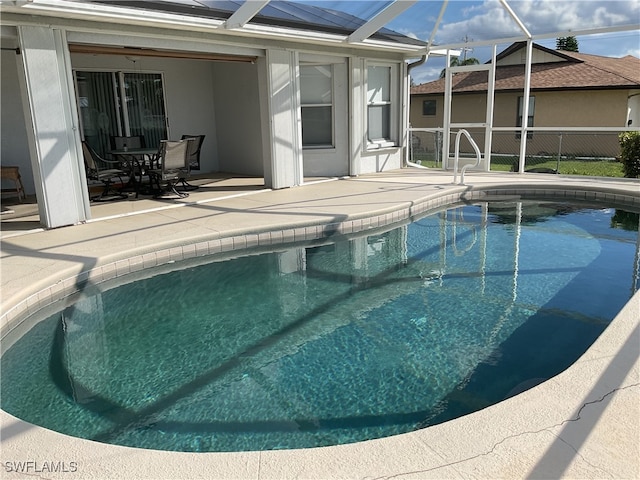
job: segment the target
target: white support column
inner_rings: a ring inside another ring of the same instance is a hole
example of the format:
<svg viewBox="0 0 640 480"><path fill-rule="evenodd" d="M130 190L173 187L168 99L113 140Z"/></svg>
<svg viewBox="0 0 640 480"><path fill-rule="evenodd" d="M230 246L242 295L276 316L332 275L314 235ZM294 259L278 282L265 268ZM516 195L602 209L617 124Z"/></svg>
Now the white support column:
<svg viewBox="0 0 640 480"><path fill-rule="evenodd" d="M519 164L518 173L524 173L525 167L525 160L527 144L529 105L530 94L531 74L532 52L533 41L529 38L526 45L525 81L523 94L522 115L522 124L520 141Z"/></svg>
<svg viewBox="0 0 640 480"><path fill-rule="evenodd" d="M492 48L492 54L491 67L488 73L488 86L487 103L485 135L484 170L490 172L493 128L494 109L495 99L495 85L496 69L497 49L497 45L494 44Z"/></svg>
<svg viewBox="0 0 640 480"><path fill-rule="evenodd" d="M445 82L445 89L443 115L443 125L444 133L443 131L442 164L444 169L448 169L450 167L449 163L450 151L451 119L452 95L452 75L450 67L449 67L451 59L451 51L447 49L446 59Z"/></svg>
<svg viewBox="0 0 640 480"><path fill-rule="evenodd" d="M18 30L22 55L22 84L30 152L41 222L48 228L53 228L80 223L90 218L89 199L77 125L78 118L74 95L69 53L64 31L43 27L21 26Z"/></svg>
<svg viewBox="0 0 640 480"><path fill-rule="evenodd" d="M401 79L400 83L401 93L401 105L400 126L400 131L401 145L408 153L410 146L410 136L408 131L410 124L409 120L410 112L410 79L408 65L406 62L402 62L400 66L400 75ZM403 167L404 165L404 159L403 161Z"/></svg>
<svg viewBox="0 0 640 480"><path fill-rule="evenodd" d="M271 153L269 164L265 166L265 172L268 168L271 174L265 173L265 180L271 179L271 188L277 189L300 185L303 183L302 154L302 137L300 111L299 82L299 72L296 52L285 50L268 49L266 57L266 73L265 96L267 100L268 122L269 127L267 144Z"/></svg>
<svg viewBox="0 0 640 480"><path fill-rule="evenodd" d="M358 176L361 172L361 157L366 145L365 140L365 129L366 107L364 103L365 93L364 62L362 58L352 56L349 60L349 99L350 103L349 116L349 133L350 137L349 156L349 175L354 176Z"/></svg>

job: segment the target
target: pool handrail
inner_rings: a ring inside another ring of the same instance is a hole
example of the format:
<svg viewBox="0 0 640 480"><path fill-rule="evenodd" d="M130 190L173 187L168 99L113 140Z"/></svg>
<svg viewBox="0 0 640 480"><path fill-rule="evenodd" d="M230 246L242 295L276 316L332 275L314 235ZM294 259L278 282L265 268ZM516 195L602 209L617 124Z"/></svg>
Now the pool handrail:
<svg viewBox="0 0 640 480"><path fill-rule="evenodd" d="M454 176L453 183L456 184L457 182L457 177L459 157L459 145L462 134L466 136L474 150L476 154L476 163L472 165L468 164L462 167L461 172L461 176L460 185L464 185L464 173L468 167L476 168L480 164L481 158L481 154L479 148L469 133L466 129L460 129L456 135L455 145L454 166Z"/></svg>

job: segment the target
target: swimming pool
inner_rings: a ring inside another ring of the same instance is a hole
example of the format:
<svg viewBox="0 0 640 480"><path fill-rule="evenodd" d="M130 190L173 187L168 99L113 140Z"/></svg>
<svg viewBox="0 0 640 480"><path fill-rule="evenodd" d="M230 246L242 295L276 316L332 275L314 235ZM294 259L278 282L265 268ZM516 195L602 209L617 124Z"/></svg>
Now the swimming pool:
<svg viewBox="0 0 640 480"><path fill-rule="evenodd" d="M637 286L634 256L637 231L610 228L613 217L625 217L614 210L545 202L533 204L507 203L459 207L400 228L335 244L304 247L179 270L113 289L106 286L83 295L79 302L41 322L9 349L2 358L3 378L3 409L21 418L58 431L106 442L150 448L192 451L250 450L303 447L344 443L390 435L436 423L485 407L564 370L593 342ZM187 316L184 311L197 304L196 311Z"/></svg>

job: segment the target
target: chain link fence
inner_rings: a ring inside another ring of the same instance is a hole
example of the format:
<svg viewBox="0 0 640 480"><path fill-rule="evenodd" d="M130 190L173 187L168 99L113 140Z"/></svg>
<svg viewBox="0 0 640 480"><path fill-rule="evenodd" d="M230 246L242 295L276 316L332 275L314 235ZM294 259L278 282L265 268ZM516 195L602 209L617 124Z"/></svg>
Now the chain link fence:
<svg viewBox="0 0 640 480"><path fill-rule="evenodd" d="M622 163L618 159L620 151L618 137L620 132L570 131L558 129L552 131L535 130L528 133L526 148L524 170L528 172L554 173L592 176L623 177ZM443 161L443 129L410 129L411 140L409 148L409 161L427 167L434 168L453 167ZM509 131L493 131L490 171L518 171L521 139L520 131L515 130ZM480 149L484 151L484 129L467 129ZM473 150L469 143L463 140L460 144L460 158L474 158ZM452 132L450 143L450 156L453 157L456 132Z"/></svg>
<svg viewBox="0 0 640 480"><path fill-rule="evenodd" d="M409 129L411 141L409 143L409 162L431 168L443 168L442 159L442 144L443 134L442 130Z"/></svg>

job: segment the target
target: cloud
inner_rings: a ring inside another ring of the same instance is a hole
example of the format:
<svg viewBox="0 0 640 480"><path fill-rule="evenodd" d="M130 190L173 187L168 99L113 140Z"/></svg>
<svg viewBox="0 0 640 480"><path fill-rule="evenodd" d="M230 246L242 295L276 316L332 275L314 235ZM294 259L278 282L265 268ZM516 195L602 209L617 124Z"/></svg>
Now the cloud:
<svg viewBox="0 0 640 480"><path fill-rule="evenodd" d="M640 5L637 0L627 1L623 0L615 1L586 1L566 0L562 1L552 0L528 0L514 3L513 9L522 19L527 27L534 33L539 33L561 31L569 31L637 23Z"/></svg>
<svg viewBox="0 0 640 480"><path fill-rule="evenodd" d="M564 31L569 32L579 30L612 26L638 24L640 17L640 2L636 0L597 1L589 0L519 0L508 3L515 13L532 34L552 33ZM513 37L523 34L517 24L497 0L485 0L471 6L466 5L456 8L456 2L451 2L447 16L456 20L442 24L436 37L439 44L458 43L466 35L476 40L484 40Z"/></svg>
<svg viewBox="0 0 640 480"><path fill-rule="evenodd" d="M509 0L509 5L531 33L536 34L564 32L568 35L573 31L624 25L638 25L640 21L640 0L601 1L587 0ZM472 41L495 40L522 36L522 32L516 23L498 0L485 0L474 2L460 2L450 1L447 12L435 38L437 45L460 44L466 36ZM613 57L632 55L640 58L640 33L637 29L623 32L609 32L595 35L577 36L580 52ZM411 74L416 84L437 79L443 65L436 59L430 58L425 66L416 68ZM484 62L489 60L491 53L489 47L476 47L468 54ZM555 49L555 38L536 40L536 43ZM498 51L508 47L506 43L498 46Z"/></svg>
<svg viewBox="0 0 640 480"><path fill-rule="evenodd" d="M580 52L613 57L623 57L627 55L631 55L640 58L640 33L637 31L630 31L626 32L608 33L577 37L579 44Z"/></svg>
<svg viewBox="0 0 640 480"><path fill-rule="evenodd" d="M445 65L444 61L441 61L437 64L430 60L427 65L415 68L410 74L413 82L417 85L431 81L439 78L440 73L442 69Z"/></svg>

